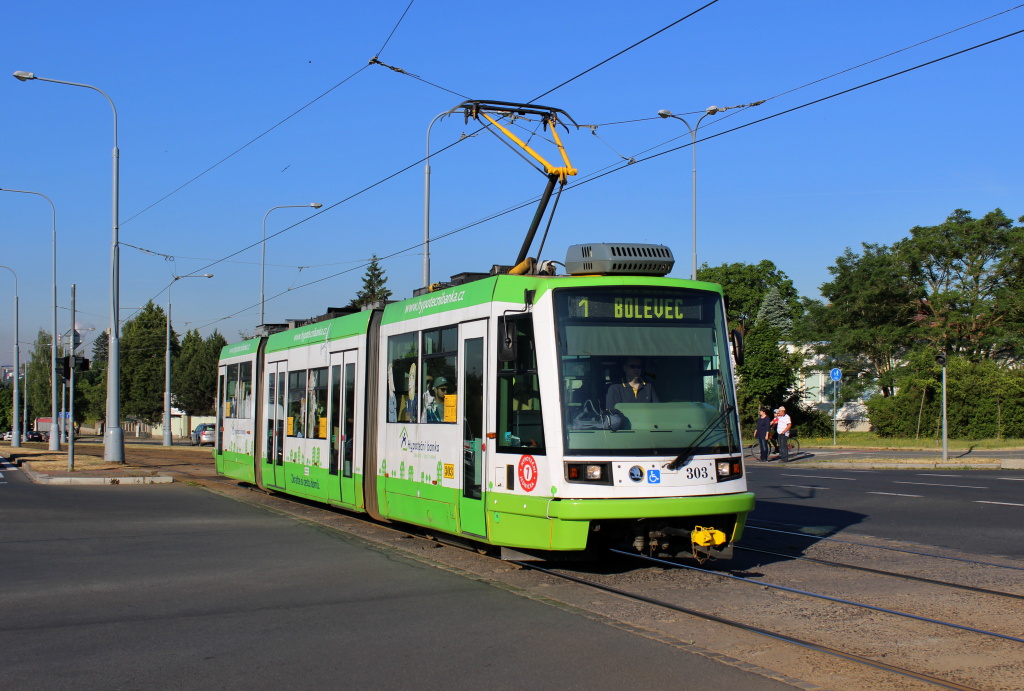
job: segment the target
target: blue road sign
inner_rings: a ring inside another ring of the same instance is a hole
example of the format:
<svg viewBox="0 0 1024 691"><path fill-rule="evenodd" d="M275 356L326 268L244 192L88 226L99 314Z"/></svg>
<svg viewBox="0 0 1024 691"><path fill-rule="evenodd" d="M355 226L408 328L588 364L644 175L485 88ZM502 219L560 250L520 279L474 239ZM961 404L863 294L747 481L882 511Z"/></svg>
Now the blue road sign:
<svg viewBox="0 0 1024 691"><path fill-rule="evenodd" d="M831 380L837 382L842 379L842 372L840 368L833 368L830 372L830 376Z"/></svg>

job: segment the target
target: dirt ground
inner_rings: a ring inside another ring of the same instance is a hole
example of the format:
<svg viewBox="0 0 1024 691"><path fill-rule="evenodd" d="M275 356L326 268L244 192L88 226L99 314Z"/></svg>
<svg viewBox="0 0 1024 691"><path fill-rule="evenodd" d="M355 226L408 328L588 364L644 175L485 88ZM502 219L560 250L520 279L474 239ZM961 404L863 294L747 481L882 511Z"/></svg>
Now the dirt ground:
<svg viewBox="0 0 1024 691"><path fill-rule="evenodd" d="M1024 599L1010 599L738 550L733 560L705 565L706 572L655 566L625 559L594 563L544 565L645 596L801 638L978 689L1009 690L1024 689L1024 644L838 603L818 600L768 587L777 584L1016 637L1024 637ZM274 511L357 535L381 549L391 550L597 620L781 680L806 689L926 689L930 685L772 639L590 589L467 550L415 537L400 526L382 526L342 511L276 496L215 475L211 449L185 446L163 447L158 444L126 444L126 465L112 468L103 461L101 443L76 443L76 473L169 473L177 479ZM1009 569L875 549L871 546L902 547L898 542L843 533L842 538L862 542L865 546L749 530L739 545L950 581L1024 596L1024 563L995 555L974 555L918 545L904 545L915 551L1015 566ZM31 444L23 449L0 449L42 472L67 472L67 453L50 454L43 444ZM720 573L744 576L763 582L758 586L721 577Z"/></svg>

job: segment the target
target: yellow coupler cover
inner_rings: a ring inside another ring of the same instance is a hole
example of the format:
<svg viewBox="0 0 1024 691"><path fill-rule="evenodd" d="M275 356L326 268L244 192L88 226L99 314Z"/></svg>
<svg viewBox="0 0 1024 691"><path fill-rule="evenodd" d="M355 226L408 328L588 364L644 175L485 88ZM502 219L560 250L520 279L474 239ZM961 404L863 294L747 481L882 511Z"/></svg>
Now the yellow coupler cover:
<svg viewBox="0 0 1024 691"><path fill-rule="evenodd" d="M712 528L706 528L698 526L693 529L691 536L691 540L694 545L706 548L714 546L720 546L726 542L726 536L722 531Z"/></svg>

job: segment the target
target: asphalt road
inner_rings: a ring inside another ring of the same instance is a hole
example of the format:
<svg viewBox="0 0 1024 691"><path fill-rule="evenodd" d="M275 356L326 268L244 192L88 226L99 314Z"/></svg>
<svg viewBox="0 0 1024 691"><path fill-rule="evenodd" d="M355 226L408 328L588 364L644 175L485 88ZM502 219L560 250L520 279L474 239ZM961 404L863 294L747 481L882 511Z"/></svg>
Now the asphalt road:
<svg viewBox="0 0 1024 691"><path fill-rule="evenodd" d="M788 686L606 624L419 561L390 548L370 545L347 535L187 485L37 486L6 463L0 474L0 648L0 689L238 688L291 688L321 685L327 688L510 689L532 688L781 689Z"/></svg>
<svg viewBox="0 0 1024 691"><path fill-rule="evenodd" d="M1024 542L1021 538L1021 527L1024 523L1024 470L848 470L770 465L758 465L748 468L748 481L757 498L757 505L749 520L793 527L812 527L824 533L841 532L847 535L867 535L955 549L977 555L1004 555L1024 558Z"/></svg>

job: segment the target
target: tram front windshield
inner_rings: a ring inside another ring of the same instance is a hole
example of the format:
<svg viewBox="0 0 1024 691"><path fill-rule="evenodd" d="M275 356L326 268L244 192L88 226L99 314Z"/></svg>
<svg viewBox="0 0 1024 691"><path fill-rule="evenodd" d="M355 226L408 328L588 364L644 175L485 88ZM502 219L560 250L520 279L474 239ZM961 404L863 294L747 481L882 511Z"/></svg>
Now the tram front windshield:
<svg viewBox="0 0 1024 691"><path fill-rule="evenodd" d="M736 402L728 366L728 345L720 297L717 293L677 288L639 287L606 287L556 290L554 296L559 351L566 455L663 455L728 453L740 449L733 413L725 410Z"/></svg>

